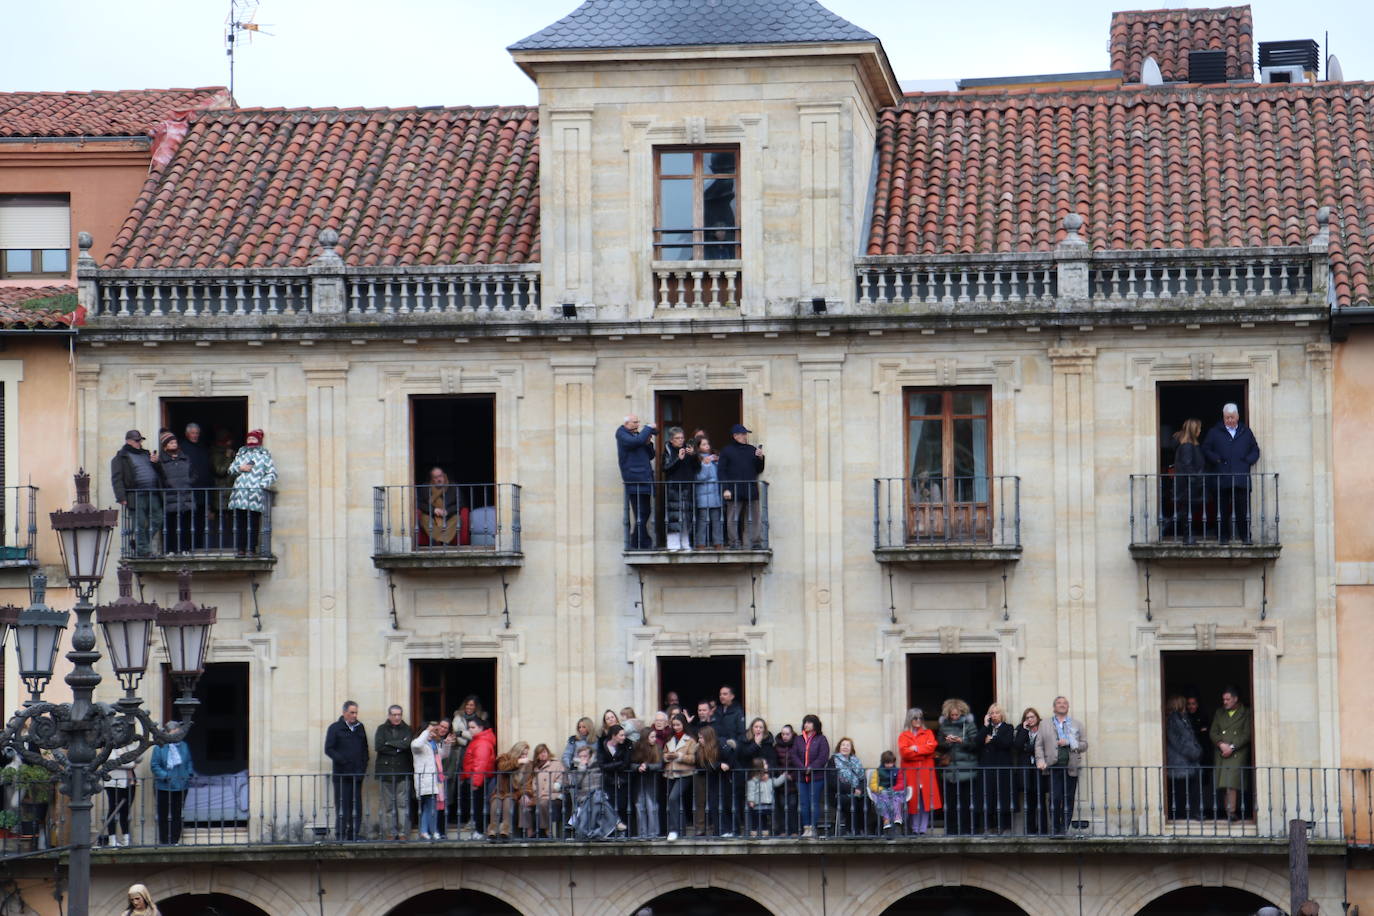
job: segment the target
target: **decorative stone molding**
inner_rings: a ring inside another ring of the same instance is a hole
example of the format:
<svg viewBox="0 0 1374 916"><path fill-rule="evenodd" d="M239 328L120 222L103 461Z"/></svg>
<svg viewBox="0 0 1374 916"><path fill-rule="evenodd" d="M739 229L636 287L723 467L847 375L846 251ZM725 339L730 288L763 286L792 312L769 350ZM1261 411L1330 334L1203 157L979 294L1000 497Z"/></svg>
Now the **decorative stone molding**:
<svg viewBox="0 0 1374 916"><path fill-rule="evenodd" d="M277 402L277 365L181 365L164 363L144 366L128 370L127 381L128 402L133 408L133 425L138 428L156 430L162 425L160 400L167 397L186 398L243 397L248 398L248 410L255 426L272 430L271 407ZM89 383L93 386L97 383L93 378Z"/></svg>
<svg viewBox="0 0 1374 916"><path fill-rule="evenodd" d="M995 696L999 703L1021 696L1021 680L1020 661L1026 656L1026 639L1024 623L1005 623L992 629L977 629L954 626L921 629L902 626L889 626L879 629L875 655L882 668L882 715L886 733L897 734L905 725L902 720L907 706L907 656L925 654L992 653L996 655L996 675Z"/></svg>
<svg viewBox="0 0 1374 916"><path fill-rule="evenodd" d="M753 430L763 437L767 413L763 400L772 395L771 364L766 359L728 364L702 361L682 363L637 361L626 363L624 389L629 411L647 419L654 416L655 392L662 390L711 390L738 389L742 391L744 416Z"/></svg>
<svg viewBox="0 0 1374 916"><path fill-rule="evenodd" d="M660 626L630 628L627 632L627 660L633 668L633 695L638 709L657 710L662 693L658 677L657 660L660 656L702 658L731 655L745 656L745 689L749 708L769 709L769 667L773 660L772 631L770 627L740 627L732 631L668 631Z"/></svg>
<svg viewBox="0 0 1374 916"><path fill-rule="evenodd" d="M417 660L473 659L496 659L497 692L502 701L498 706L497 734L521 734L520 681L520 668L526 663L525 636L521 628L494 628L486 633L452 631L430 635L421 635L412 630L395 630L387 628L379 632L385 646L381 662L384 697L410 697L411 673L410 661Z"/></svg>

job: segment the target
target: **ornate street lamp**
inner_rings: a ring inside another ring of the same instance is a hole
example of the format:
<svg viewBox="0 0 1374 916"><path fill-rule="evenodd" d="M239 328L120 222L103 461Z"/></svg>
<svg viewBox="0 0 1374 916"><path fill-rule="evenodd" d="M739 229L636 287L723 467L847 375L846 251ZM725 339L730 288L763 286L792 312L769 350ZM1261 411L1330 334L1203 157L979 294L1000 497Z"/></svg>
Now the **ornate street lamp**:
<svg viewBox="0 0 1374 916"><path fill-rule="evenodd" d="M177 743L187 735L196 703L192 693L203 668L216 611L191 602L189 571L180 573L180 602L166 611L133 598L131 572L120 569L120 596L112 603L97 609L90 602L102 578L118 511L97 509L89 502L89 477L82 472L76 475L77 499L71 510L52 512L51 523L58 536L67 577L76 592L75 625L67 658L73 667L64 680L72 689L73 702L61 704L42 701L41 694L53 676L58 646L71 615L45 605L46 576L39 574L32 579L32 604L22 611L0 607L0 647L9 628L15 630L20 672L33 696L11 719L0 738L0 745L14 750L25 762L48 770L70 798L72 844L69 862L69 916L89 916L92 796L100 793L102 780L111 770L133 764L150 746ZM149 663L152 624L160 625L182 696L175 701L180 721L162 725L154 721L135 693ZM126 693L113 704L94 702L94 690L102 681L94 666L99 662L93 618L97 613L114 669ZM133 749L116 756L115 751L132 745Z"/></svg>
<svg viewBox="0 0 1374 916"><path fill-rule="evenodd" d="M7 640L9 633L17 626L21 609L14 605L2 605L0 609L0 650L2 650Z"/></svg>

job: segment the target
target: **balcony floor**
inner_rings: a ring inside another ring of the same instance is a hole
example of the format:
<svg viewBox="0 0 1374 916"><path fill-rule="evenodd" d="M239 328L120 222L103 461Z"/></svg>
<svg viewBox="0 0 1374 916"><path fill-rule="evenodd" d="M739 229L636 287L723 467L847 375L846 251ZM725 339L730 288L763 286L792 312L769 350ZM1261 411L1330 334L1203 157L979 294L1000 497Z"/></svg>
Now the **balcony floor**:
<svg viewBox="0 0 1374 916"><path fill-rule="evenodd" d="M1019 545L919 543L875 548L874 556L879 563L916 566L945 563L993 563L1015 561L1021 559L1023 548Z"/></svg>
<svg viewBox="0 0 1374 916"><path fill-rule="evenodd" d="M657 550L624 552L625 564L632 566L687 566L706 565L747 566L766 565L771 562L772 552L770 548L758 549L722 550L703 550L697 549L681 551Z"/></svg>
<svg viewBox="0 0 1374 916"><path fill-rule="evenodd" d="M125 557L121 560L136 572L144 574L164 574L175 575L184 569L197 574L205 574L270 571L277 564L277 556L238 556L232 553L219 554L171 555L147 558Z"/></svg>
<svg viewBox="0 0 1374 916"><path fill-rule="evenodd" d="M1278 557L1282 548L1282 544L1246 544L1238 542L1223 544L1213 541L1187 545L1176 540L1150 543L1131 543L1129 550L1134 559L1184 565L1201 562L1229 561L1234 564L1242 564L1272 560Z"/></svg>
<svg viewBox="0 0 1374 916"><path fill-rule="evenodd" d="M525 564L523 552L493 550L478 548L459 548L450 550L430 550L393 554L376 554L372 557L375 567L379 569L433 570L489 569L519 568Z"/></svg>

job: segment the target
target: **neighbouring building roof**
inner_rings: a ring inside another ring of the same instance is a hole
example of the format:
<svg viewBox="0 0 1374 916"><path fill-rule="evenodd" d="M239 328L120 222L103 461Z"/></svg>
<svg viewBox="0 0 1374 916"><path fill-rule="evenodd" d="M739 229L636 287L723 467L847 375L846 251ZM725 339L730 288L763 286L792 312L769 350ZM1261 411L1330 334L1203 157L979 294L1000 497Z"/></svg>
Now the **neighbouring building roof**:
<svg viewBox="0 0 1374 916"><path fill-rule="evenodd" d="M0 329L51 329L68 327L80 322L75 303L77 289L71 284L43 286L14 286L0 285Z"/></svg>
<svg viewBox="0 0 1374 916"><path fill-rule="evenodd" d="M875 35L843 19L814 0L588 0L567 16L510 46L509 51L523 51L765 44L878 41Z"/></svg>
<svg viewBox="0 0 1374 916"><path fill-rule="evenodd" d="M916 95L880 114L877 169L867 254L918 255L1052 250L1062 235L1062 217L1072 211L1087 220L1081 234L1094 249L1201 248L1304 245L1316 230L1315 210L1330 205L1332 283L1340 305L1370 302L1374 228L1374 83L1301 85L1135 88L1112 91Z"/></svg>
<svg viewBox="0 0 1374 916"><path fill-rule="evenodd" d="M211 107L226 107L232 102L225 87L204 87L189 89L153 89L121 91L63 92L0 92L0 137L96 137L152 135L155 127L166 120L179 120L186 112Z"/></svg>
<svg viewBox="0 0 1374 916"><path fill-rule="evenodd" d="M1187 81L1189 68L1188 53L1194 50L1226 50L1226 79L1251 80L1254 72L1254 54L1253 23L1249 4L1207 9L1169 9L1115 12L1112 17L1110 32L1111 68L1123 72L1127 82L1140 82L1143 59L1154 56L1165 81Z"/></svg>
<svg viewBox="0 0 1374 916"><path fill-rule="evenodd" d="M349 265L537 262L539 258L539 158L536 108L498 108L241 110L205 113L191 121L186 136L169 163L146 183L103 265L118 268L233 268L306 265L314 254L320 229L332 228L340 234L340 254Z"/></svg>

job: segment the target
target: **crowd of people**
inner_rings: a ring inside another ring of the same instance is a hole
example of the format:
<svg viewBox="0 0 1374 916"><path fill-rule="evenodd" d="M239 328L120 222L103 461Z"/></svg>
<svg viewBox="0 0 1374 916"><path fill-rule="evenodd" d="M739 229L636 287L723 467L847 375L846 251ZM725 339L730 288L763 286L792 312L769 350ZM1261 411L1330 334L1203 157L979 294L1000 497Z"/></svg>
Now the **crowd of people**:
<svg viewBox="0 0 1374 916"><path fill-rule="evenodd" d="M963 699L948 698L935 715L911 708L893 745L865 758L850 737L831 738L813 713L773 730L763 717L747 717L732 685L723 685L716 696L687 708L670 692L661 711L642 719L631 707L580 719L562 744L515 741L501 748L480 698L470 695L452 715L413 730L396 705L370 738L351 700L326 733L324 751L333 764L337 838L350 841L363 836L363 791L371 753L379 795L380 834L387 840L410 839L412 800L417 806L419 839L612 838L819 836L921 836L931 831L938 811L945 834L1064 834L1073 827L1079 775L1089 748L1088 733L1064 696L1055 697L1048 717L1028 707L1014 723L996 702L978 716ZM1241 818L1251 732L1249 715L1234 688L1227 687L1216 715L1205 723L1196 698L1171 700L1166 714L1171 817L1200 818L1224 809L1227 818ZM1190 740L1174 740L1181 721ZM1221 807L1203 800L1210 791Z"/></svg>

